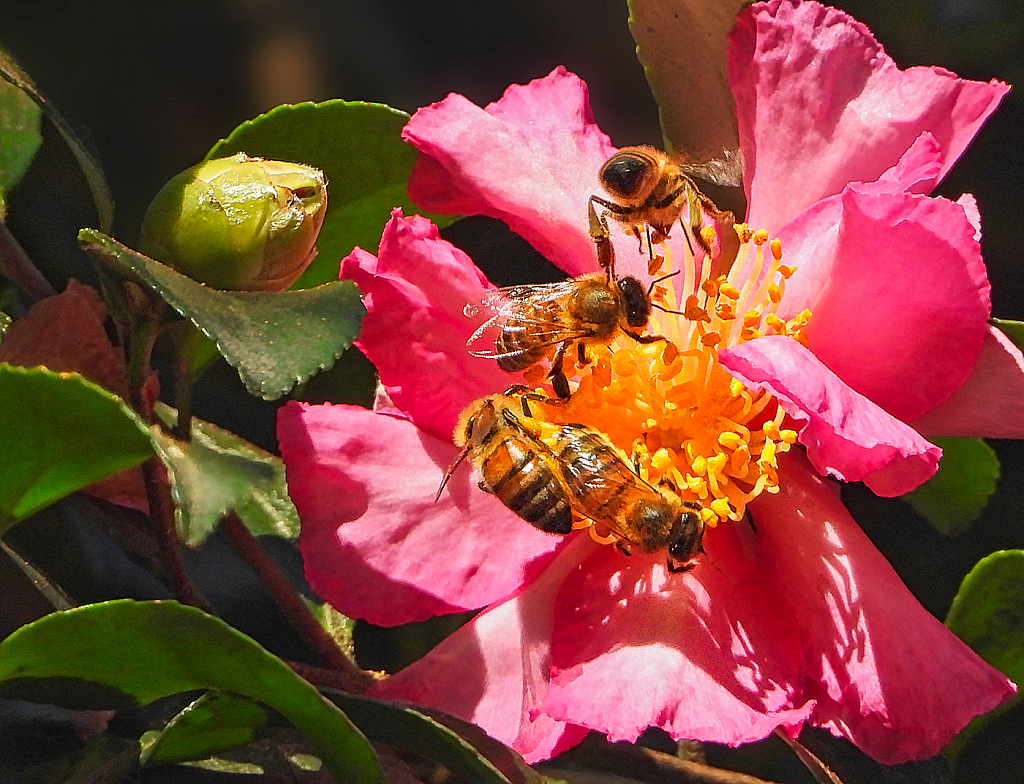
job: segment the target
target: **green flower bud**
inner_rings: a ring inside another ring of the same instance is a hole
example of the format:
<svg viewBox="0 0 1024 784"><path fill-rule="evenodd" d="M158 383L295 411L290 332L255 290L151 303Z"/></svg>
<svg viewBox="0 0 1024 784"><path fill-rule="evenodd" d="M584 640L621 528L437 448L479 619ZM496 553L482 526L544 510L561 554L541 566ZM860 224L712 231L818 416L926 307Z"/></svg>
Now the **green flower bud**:
<svg viewBox="0 0 1024 784"><path fill-rule="evenodd" d="M322 172L309 166L252 158L241 152L235 156L203 162L172 178L158 193L146 211L140 234L140 251L215 289L230 290L281 291L288 288L316 256L315 242L326 211L326 183Z"/></svg>

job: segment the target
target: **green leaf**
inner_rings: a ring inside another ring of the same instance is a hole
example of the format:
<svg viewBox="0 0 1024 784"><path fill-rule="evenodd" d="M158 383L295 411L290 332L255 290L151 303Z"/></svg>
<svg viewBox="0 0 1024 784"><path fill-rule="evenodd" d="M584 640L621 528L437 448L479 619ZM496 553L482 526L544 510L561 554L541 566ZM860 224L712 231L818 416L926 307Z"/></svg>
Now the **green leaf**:
<svg viewBox="0 0 1024 784"><path fill-rule="evenodd" d="M267 712L257 704L218 692L207 692L189 705L170 721L163 730L143 737L142 763L170 763L200 760L245 746L255 740L257 731L267 720Z"/></svg>
<svg viewBox="0 0 1024 784"><path fill-rule="evenodd" d="M117 708L127 703L145 704L169 695L200 689L214 689L247 697L277 710L304 734L337 781L373 784L382 780L379 765L369 744L343 713L284 663L247 636L199 610L172 602L141 602L118 600L51 614L16 631L0 644L0 695L81 707L83 685L92 687L93 698L86 706L95 709Z"/></svg>
<svg viewBox="0 0 1024 784"><path fill-rule="evenodd" d="M1024 687L1024 549L994 552L982 559L964 579L946 617L945 625L985 660L1020 687ZM954 761L968 741L996 719L1021 702L1021 693L1010 702L975 719L954 740L945 751Z"/></svg>
<svg viewBox="0 0 1024 784"><path fill-rule="evenodd" d="M232 433L207 422L191 419L191 441L186 443L161 432L156 437L160 456L168 468L176 510L176 520L179 538L189 546L200 546L216 528L222 516L232 510L255 536L270 535L293 539L299 535L298 515L287 491L283 461ZM177 418L175 410L158 403L156 412L167 425L173 426Z"/></svg>
<svg viewBox="0 0 1024 784"><path fill-rule="evenodd" d="M994 491L1001 468L996 454L982 439L949 437L931 439L944 450L935 476L917 488L902 497L939 532L947 536L957 536L967 531L978 518Z"/></svg>
<svg viewBox="0 0 1024 784"><path fill-rule="evenodd" d="M433 718L415 709L392 703L386 703L327 689L326 695L343 710L368 738L414 753L424 758L444 765L458 778L483 784L510 784L510 780L465 739ZM517 782L528 781L528 777L513 769L511 780Z"/></svg>
<svg viewBox="0 0 1024 784"><path fill-rule="evenodd" d="M983 658L1019 685L1024 686L1024 550L1008 550L993 553L981 560L964 579L947 615L945 624Z"/></svg>
<svg viewBox="0 0 1024 784"><path fill-rule="evenodd" d="M0 438L2 442L3 467L0 471L0 534L12 524L71 493L120 470L137 465L154 454L149 428L119 397L73 373L58 374L42 368L27 369L0 364Z"/></svg>
<svg viewBox="0 0 1024 784"><path fill-rule="evenodd" d="M628 0L630 29L637 46L637 53L659 109L666 150L700 158L720 156L723 151L737 150L739 145L733 98L729 87L726 58L727 36L735 24L736 14L753 0Z"/></svg>
<svg viewBox="0 0 1024 784"><path fill-rule="evenodd" d="M1024 322L992 318L989 322L998 328L1012 340L1018 348L1024 350Z"/></svg>
<svg viewBox="0 0 1024 784"><path fill-rule="evenodd" d="M25 93L39 106L60 133L76 158L89 186L97 212L100 227L104 230L109 230L112 222L114 205L104 173L97 159L86 145L73 130L53 104L43 96L39 89L8 52L0 48L0 77Z"/></svg>
<svg viewBox="0 0 1024 784"><path fill-rule="evenodd" d="M6 196L23 176L42 141L40 130L41 113L37 105L20 89L5 81L0 81L0 219L5 213Z"/></svg>
<svg viewBox="0 0 1024 784"><path fill-rule="evenodd" d="M349 347L356 336L365 311L358 289L350 282L337 280L312 289L271 293L218 291L204 286L94 230L86 229L80 232L79 240L99 261L123 271L129 270L214 341L222 355L238 372L244 384L251 393L269 400L276 399L317 372L331 365Z"/></svg>
<svg viewBox="0 0 1024 784"><path fill-rule="evenodd" d="M333 100L325 102L280 106L240 126L210 150L207 160L242 152L254 156L310 165L324 171L328 181L328 208L317 243L319 254L294 286L305 289L338 278L340 261L357 246L375 253L384 227L393 208L401 207L406 215L422 212L413 205L406 194L409 177L417 154L414 148L401 140L400 131L410 117L405 113L380 104ZM440 227L451 220L430 215Z"/></svg>

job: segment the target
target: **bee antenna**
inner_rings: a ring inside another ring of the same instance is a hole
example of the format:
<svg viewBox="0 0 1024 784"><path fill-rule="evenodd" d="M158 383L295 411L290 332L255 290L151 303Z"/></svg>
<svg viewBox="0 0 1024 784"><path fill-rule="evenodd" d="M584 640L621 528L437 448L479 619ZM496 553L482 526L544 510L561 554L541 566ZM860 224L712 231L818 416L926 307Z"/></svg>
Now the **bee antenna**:
<svg viewBox="0 0 1024 784"><path fill-rule="evenodd" d="M459 453L445 474L438 488L434 501L436 503L439 499L444 489L456 470L467 457L472 448L467 444Z"/></svg>
<svg viewBox="0 0 1024 784"><path fill-rule="evenodd" d="M675 271L668 273L657 278L651 281L648 290L648 295L652 293L655 285L663 281L673 277L681 273L682 270L675 270Z"/></svg>
<svg viewBox="0 0 1024 784"><path fill-rule="evenodd" d="M669 313L680 315L685 315L685 311L680 311L667 308L651 300L651 306L664 312Z"/></svg>

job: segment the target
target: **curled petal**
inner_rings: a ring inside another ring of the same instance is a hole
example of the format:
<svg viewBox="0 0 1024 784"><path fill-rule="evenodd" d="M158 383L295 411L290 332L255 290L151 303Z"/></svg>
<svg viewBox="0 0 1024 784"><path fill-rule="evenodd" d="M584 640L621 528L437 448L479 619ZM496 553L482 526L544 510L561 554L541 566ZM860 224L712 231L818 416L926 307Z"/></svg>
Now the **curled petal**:
<svg viewBox="0 0 1024 784"><path fill-rule="evenodd" d="M468 465L460 466L438 500L434 501L442 478L457 454L454 446L419 431L410 421L352 406L289 403L279 411L278 436L291 496L302 520L300 546L309 583L318 594L348 616L366 619L379 625L394 625L487 605L513 593L522 582L527 564L555 547L560 539L544 534L510 513L497 500L475 488Z"/></svg>
<svg viewBox="0 0 1024 784"><path fill-rule="evenodd" d="M900 71L865 26L840 11L812 2L776 0L754 5L741 15L732 35L729 53L730 81L736 101L748 199L751 207L747 222L775 233L787 219L819 200L839 193L848 182L871 182L896 163L922 132L929 131L944 150L940 178L948 171L1009 88L1000 82L981 83L963 80L939 67L915 67Z"/></svg>
<svg viewBox="0 0 1024 784"><path fill-rule="evenodd" d="M739 525L746 530L715 529L706 536L707 556L695 570L684 575L667 573L663 555L647 556L635 554L627 560L613 548L604 547L581 569L570 573L556 599L552 662L555 672L542 709L552 717L606 732L612 740L634 741L647 726L659 726L678 739L689 738L735 745L763 738L779 725L795 726L810 717L815 704L801 700L798 674L803 668L800 627L785 601L744 562L738 534L753 534L746 522Z"/></svg>
<svg viewBox="0 0 1024 784"><path fill-rule="evenodd" d="M422 154L410 180L409 195L418 205L433 211L486 215L500 219L568 273L576 275L594 270L595 252L586 227L588 196L599 191L597 177L601 165L616 150L592 120L586 84L560 66L547 76L524 85L511 85L500 100L481 109L456 93L415 113L402 133Z"/></svg>
<svg viewBox="0 0 1024 784"><path fill-rule="evenodd" d="M550 641L554 599L567 573L580 567L595 547L587 536L563 538L564 545L556 555L530 574L518 594L504 602L491 607L455 632L416 663L370 689L371 696L406 699L441 710L478 725L490 735L513 748L529 762L544 760L580 741L587 730L555 720L537 710L548 687L550 668Z"/></svg>
<svg viewBox="0 0 1024 784"><path fill-rule="evenodd" d="M781 232L788 262L798 269L787 285L785 305L793 313L808 307L814 315L807 329L808 344L818 358L850 386L898 418L909 422L950 396L970 375L982 346L990 311L989 286L974 227L959 203L907 193L885 194L865 192L857 185L807 211Z"/></svg>
<svg viewBox="0 0 1024 784"><path fill-rule="evenodd" d="M1024 354L1001 330L989 326L981 353L970 377L951 397L913 422L915 429L930 436L952 436L1024 439Z"/></svg>
<svg viewBox="0 0 1024 784"><path fill-rule="evenodd" d="M473 400L509 386L509 377L490 360L470 356L465 345L476 323L462 312L465 305L478 300L490 285L466 255L439 237L435 225L420 216L403 217L397 209L383 232L378 258L358 249L342 262L341 277L354 281L364 293L367 312L356 344L377 367L384 388L397 408L408 415L415 424L440 439L449 441L460 412Z"/></svg>
<svg viewBox="0 0 1024 784"><path fill-rule="evenodd" d="M909 492L930 477L936 470L942 451L910 428L849 387L807 349L790 338L777 336L756 339L721 352L720 361L731 373L752 388L769 390L793 419L807 423L800 432L800 440L807 448L808 458L821 475L829 474L845 481L862 481L879 496L894 496Z"/></svg>
<svg viewBox="0 0 1024 784"><path fill-rule="evenodd" d="M1010 699L1016 690L1010 681L980 658L922 607L851 517L828 482L812 474L797 454L782 457L779 470L787 477L779 495L761 495L751 509L757 525L756 566L769 590L771 585L802 628L805 661L803 698L817 701L812 723L845 737L885 765L933 757L974 717Z"/></svg>

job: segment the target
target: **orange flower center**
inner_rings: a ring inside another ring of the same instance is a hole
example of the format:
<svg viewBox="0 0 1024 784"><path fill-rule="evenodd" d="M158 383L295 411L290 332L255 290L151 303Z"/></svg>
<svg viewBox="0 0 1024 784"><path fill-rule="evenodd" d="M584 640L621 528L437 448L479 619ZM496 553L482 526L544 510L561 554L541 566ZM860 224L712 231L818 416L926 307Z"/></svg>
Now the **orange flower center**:
<svg viewBox="0 0 1024 784"><path fill-rule="evenodd" d="M775 315L793 269L782 264L781 241L738 224L740 251L729 272L711 277L688 252L676 272L668 245L652 264L651 274L674 273L656 285L651 295L655 308L647 331L667 340L642 344L621 333L607 346L590 346L588 364L573 363L567 351L565 369L575 389L568 403L544 406L544 418L553 423L578 422L602 430L649 483L673 486L681 499L701 504L705 525L714 526L720 521L743 519L747 504L762 493L779 491L777 456L795 444L797 432L784 426L784 413L770 392L749 390L719 363L718 351L764 335L784 335L802 342L810 314L808 310L787 321ZM533 366L524 375L529 385L542 383L545 367Z"/></svg>

